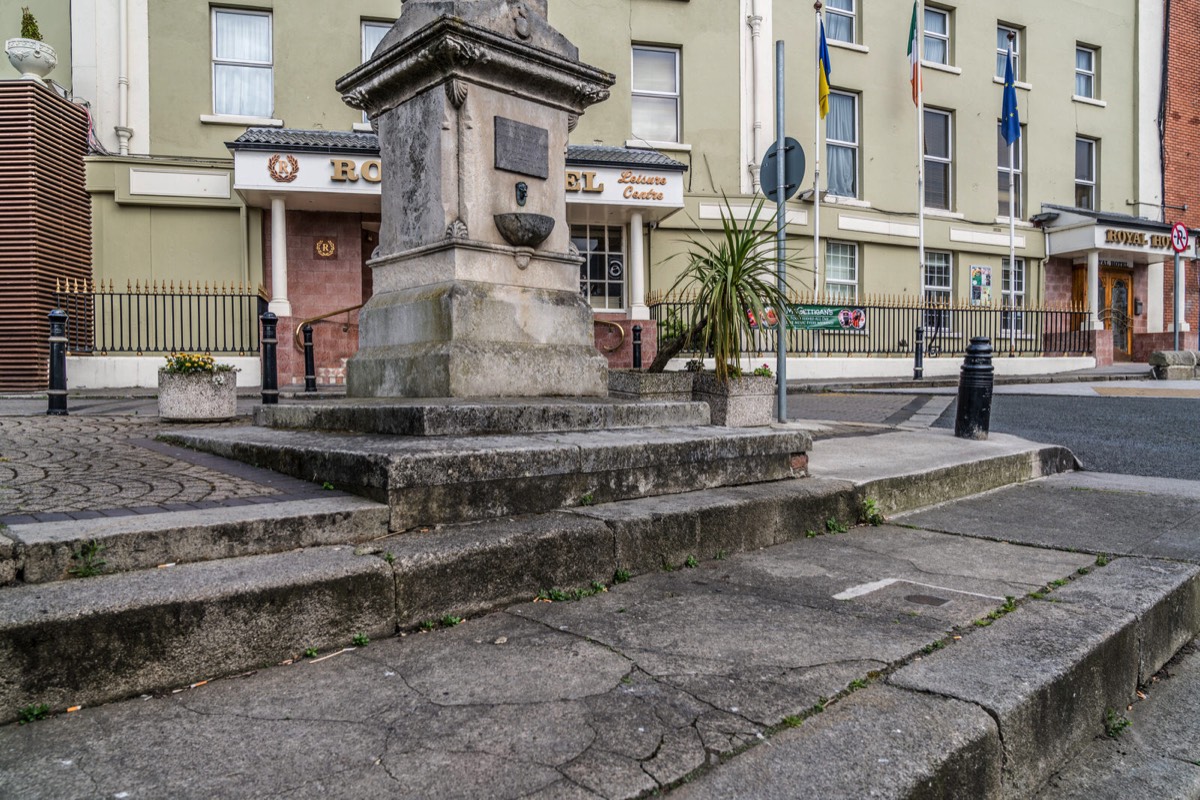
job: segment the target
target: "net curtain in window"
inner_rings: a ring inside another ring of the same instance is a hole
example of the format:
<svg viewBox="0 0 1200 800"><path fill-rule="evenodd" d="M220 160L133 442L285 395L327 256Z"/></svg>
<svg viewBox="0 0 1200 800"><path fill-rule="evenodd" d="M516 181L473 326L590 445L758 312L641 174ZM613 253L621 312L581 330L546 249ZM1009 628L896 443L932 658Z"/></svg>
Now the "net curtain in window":
<svg viewBox="0 0 1200 800"><path fill-rule="evenodd" d="M271 26L270 17L265 15L218 11L214 12L214 110L216 114L268 117L272 115Z"/></svg>
<svg viewBox="0 0 1200 800"><path fill-rule="evenodd" d="M851 95L831 93L829 98L830 110L826 120L827 160L827 188L829 193L838 196L857 197L856 172L856 150L852 145L856 143L855 98Z"/></svg>

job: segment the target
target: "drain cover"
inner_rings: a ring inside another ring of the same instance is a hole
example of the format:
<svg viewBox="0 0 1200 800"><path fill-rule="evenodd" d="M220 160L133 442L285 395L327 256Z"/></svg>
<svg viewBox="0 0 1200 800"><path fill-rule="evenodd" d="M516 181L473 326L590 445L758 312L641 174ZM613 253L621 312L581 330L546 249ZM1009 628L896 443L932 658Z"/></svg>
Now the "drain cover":
<svg viewBox="0 0 1200 800"><path fill-rule="evenodd" d="M930 606L940 606L950 602L946 599L928 595L915 594L906 596L905 600L912 603Z"/></svg>

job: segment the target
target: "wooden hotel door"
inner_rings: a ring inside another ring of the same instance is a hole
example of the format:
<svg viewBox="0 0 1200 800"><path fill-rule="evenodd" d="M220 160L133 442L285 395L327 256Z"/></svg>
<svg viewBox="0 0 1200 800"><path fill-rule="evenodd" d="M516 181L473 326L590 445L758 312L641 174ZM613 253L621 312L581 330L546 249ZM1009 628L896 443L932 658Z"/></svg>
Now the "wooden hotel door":
<svg viewBox="0 0 1200 800"><path fill-rule="evenodd" d="M1112 331L1113 338L1114 360L1121 361L1129 361L1131 357L1133 314L1133 276L1130 270L1102 270L1100 277L1099 308L1105 329Z"/></svg>

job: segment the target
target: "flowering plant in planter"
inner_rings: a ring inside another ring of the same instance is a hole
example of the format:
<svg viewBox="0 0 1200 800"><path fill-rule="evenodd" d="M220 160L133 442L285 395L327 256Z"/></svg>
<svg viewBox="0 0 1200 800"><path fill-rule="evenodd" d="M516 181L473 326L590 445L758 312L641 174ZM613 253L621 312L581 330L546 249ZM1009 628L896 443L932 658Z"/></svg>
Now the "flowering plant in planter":
<svg viewBox="0 0 1200 800"><path fill-rule="evenodd" d="M159 369L158 379L159 393L159 416L166 421L211 421L231 418L237 415L237 382L233 375L237 370L230 365L216 363L212 355L193 353L174 353L167 356L165 365Z"/></svg>
<svg viewBox="0 0 1200 800"><path fill-rule="evenodd" d="M168 374L185 374L227 372L234 370L231 365L216 363L214 357L208 354L184 353L172 353L166 357L166 366L161 369Z"/></svg>

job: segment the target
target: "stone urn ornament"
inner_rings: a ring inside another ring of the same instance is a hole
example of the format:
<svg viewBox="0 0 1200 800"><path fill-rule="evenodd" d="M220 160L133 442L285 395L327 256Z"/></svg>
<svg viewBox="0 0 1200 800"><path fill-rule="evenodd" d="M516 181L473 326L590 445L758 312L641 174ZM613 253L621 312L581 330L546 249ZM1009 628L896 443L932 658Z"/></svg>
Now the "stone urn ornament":
<svg viewBox="0 0 1200 800"><path fill-rule="evenodd" d="M237 415L236 369L229 365L216 363L210 354L177 353L166 356L166 363L158 372L158 403L160 419L169 422L211 422L231 419Z"/></svg>
<svg viewBox="0 0 1200 800"><path fill-rule="evenodd" d="M5 50L11 65L20 72L23 79L42 81L57 66L57 57L54 48L43 42L38 24L28 7L23 7L22 12L21 37L6 39Z"/></svg>

